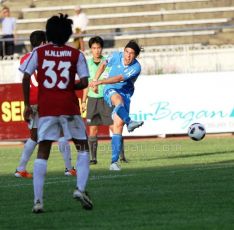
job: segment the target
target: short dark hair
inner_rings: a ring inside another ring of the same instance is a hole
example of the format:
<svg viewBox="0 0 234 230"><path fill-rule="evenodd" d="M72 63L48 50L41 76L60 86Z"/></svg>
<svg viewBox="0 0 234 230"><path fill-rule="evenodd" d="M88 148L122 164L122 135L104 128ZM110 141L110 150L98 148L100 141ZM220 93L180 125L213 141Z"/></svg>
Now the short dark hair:
<svg viewBox="0 0 234 230"><path fill-rule="evenodd" d="M89 43L89 48L91 48L94 43L100 44L100 45L103 49L104 44L104 40L99 36L94 36L96 37L91 37L89 40L88 45Z"/></svg>
<svg viewBox="0 0 234 230"><path fill-rule="evenodd" d="M73 21L70 19L69 19L67 14L64 15L60 13L59 16L53 16L47 20L46 27L46 34L48 42L51 42L55 44L60 46L65 44L69 39L72 34L72 27Z"/></svg>
<svg viewBox="0 0 234 230"><path fill-rule="evenodd" d="M45 43L46 41L46 35L45 31L39 30L35 30L37 31L33 31L30 35L30 42L33 48L38 47L42 42Z"/></svg>
<svg viewBox="0 0 234 230"><path fill-rule="evenodd" d="M3 6L2 8L2 12L3 10L7 10L10 11L10 8L6 6Z"/></svg>
<svg viewBox="0 0 234 230"><path fill-rule="evenodd" d="M125 47L126 48L130 48L134 50L135 52L136 57L140 54L141 48L135 40L130 40Z"/></svg>

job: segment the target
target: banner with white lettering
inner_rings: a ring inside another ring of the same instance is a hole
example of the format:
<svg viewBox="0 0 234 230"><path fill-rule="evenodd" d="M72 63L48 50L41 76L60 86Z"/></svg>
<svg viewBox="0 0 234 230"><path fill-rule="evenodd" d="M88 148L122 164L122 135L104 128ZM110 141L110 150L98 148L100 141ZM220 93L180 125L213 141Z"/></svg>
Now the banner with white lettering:
<svg viewBox="0 0 234 230"><path fill-rule="evenodd" d="M199 122L205 125L208 134L209 133L234 132L234 98L233 94L234 78L234 72L219 72L213 73L176 74L152 76L140 76L135 85L135 92L132 98L130 113L133 120L140 120L144 121L144 125L133 132L129 134L125 126L124 133L125 136L141 136L165 134L186 134L189 126L195 122Z"/></svg>

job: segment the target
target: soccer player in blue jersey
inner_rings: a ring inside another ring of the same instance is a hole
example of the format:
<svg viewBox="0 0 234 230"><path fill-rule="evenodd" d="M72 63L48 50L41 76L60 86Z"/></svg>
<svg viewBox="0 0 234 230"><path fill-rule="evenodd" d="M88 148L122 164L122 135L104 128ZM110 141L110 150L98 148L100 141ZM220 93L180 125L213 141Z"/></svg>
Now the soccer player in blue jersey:
<svg viewBox="0 0 234 230"><path fill-rule="evenodd" d="M113 111L112 115L114 122L114 126L112 140L112 161L110 166L110 170L114 170L116 171L120 170L120 166L118 164L119 155L122 148L122 133L124 124L126 124L129 132L131 132L135 129L143 125L143 121L132 121L129 115L130 103L130 99L134 92L134 84L140 74L141 70L141 65L136 59L142 49L139 46L136 41L132 40L125 46L124 52L113 52L106 60L102 62L93 80L89 85L95 91L97 91L97 86L101 84L105 84L104 91L104 98L107 103L111 106L115 107ZM98 80L101 75L104 71L106 67L109 67L110 69L109 75L107 79Z"/></svg>

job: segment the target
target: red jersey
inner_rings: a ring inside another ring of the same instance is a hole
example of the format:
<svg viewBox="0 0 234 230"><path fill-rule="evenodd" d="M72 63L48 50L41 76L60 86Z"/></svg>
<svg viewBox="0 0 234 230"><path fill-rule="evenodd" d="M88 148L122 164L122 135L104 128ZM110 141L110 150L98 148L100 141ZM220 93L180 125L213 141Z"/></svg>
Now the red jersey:
<svg viewBox="0 0 234 230"><path fill-rule="evenodd" d="M30 82L30 96L29 101L30 105L37 105L38 103L38 85L36 72L35 72L31 75ZM23 64L26 59L30 56L30 53L28 53L24 55L20 60L20 64Z"/></svg>
<svg viewBox="0 0 234 230"><path fill-rule="evenodd" d="M88 68L86 62L84 55L78 51L78 50L66 45L60 47L53 44L46 44L48 45L41 46L35 49L32 53L23 72L31 73L37 69L38 90L38 108L39 116L48 116L71 115L80 115L80 111L78 102L77 97L74 90L75 82L75 76L77 72L79 74L80 78L89 76Z"/></svg>

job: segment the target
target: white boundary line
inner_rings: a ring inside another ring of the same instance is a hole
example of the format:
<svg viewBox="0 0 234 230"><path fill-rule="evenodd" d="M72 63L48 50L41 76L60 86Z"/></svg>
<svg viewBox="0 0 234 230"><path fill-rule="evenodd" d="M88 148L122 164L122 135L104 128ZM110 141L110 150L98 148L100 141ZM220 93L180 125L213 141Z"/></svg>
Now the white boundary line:
<svg viewBox="0 0 234 230"><path fill-rule="evenodd" d="M128 177L136 175L137 174L122 174L120 175L116 174L114 175L110 175L96 176L92 176L88 179L92 181L94 180L111 179L124 177ZM72 177L73 180L63 179L61 181L61 177L55 177L53 178L47 178L47 182L44 183L44 185L54 184L67 183L74 182L76 179L76 177ZM16 184L15 182L17 181L13 180L11 182L15 183L14 184L0 185L0 189L3 188L15 187L32 186L33 184L31 179L31 183L20 184ZM30 179L18 178L19 179L15 178L17 180L28 180Z"/></svg>
<svg viewBox="0 0 234 230"><path fill-rule="evenodd" d="M172 173L172 174L184 172L199 171L209 170L222 169L233 168L233 165L215 165L220 163L214 163L214 164L212 167L211 165L202 167L200 165L199 167L182 169L170 170L166 171L166 173ZM119 178L126 177L130 177L138 175L139 174L133 173L129 173L131 174L123 174L105 175L95 176L91 176L89 180L93 181L98 180ZM76 178L72 176L73 180L61 179L61 177L56 177L54 178L47 178L47 181L44 185L56 184L65 183L75 182ZM25 184L16 184L16 181L14 180L10 181L15 184L0 185L0 189L5 188L18 187L31 186L33 185L32 180L30 184L29 183ZM159 168L158 166L157 170L161 169L166 170L165 168ZM185 167L189 166L190 165L185 165ZM159 178L159 175L156 175L156 177L158 176ZM27 179L22 179L25 180Z"/></svg>

